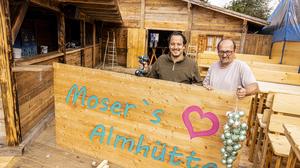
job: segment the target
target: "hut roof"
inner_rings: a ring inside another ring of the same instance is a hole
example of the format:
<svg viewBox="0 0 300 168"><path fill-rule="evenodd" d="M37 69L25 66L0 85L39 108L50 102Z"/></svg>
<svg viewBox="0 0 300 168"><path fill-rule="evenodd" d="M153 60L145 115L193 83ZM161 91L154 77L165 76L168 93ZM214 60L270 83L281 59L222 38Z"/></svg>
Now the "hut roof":
<svg viewBox="0 0 300 168"><path fill-rule="evenodd" d="M183 0L181 1L190 2L192 4L205 8L218 12L228 15L248 21L259 25L264 25L262 26L268 25L268 21L258 18L254 17L244 14L240 13L227 9L213 5L197 0Z"/></svg>

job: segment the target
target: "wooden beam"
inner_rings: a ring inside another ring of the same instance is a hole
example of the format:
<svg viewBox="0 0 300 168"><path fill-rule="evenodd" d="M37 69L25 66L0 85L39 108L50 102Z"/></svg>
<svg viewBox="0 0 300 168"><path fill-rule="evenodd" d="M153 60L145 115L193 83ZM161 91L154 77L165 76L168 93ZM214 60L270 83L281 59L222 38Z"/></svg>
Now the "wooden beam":
<svg viewBox="0 0 300 168"><path fill-rule="evenodd" d="M15 20L12 27L12 44L14 44L16 38L21 26L24 19L29 5L29 1L27 0L26 0L20 5L20 9L18 15Z"/></svg>
<svg viewBox="0 0 300 168"><path fill-rule="evenodd" d="M119 5L119 1L117 0L113 0L115 5L116 5L118 11L120 11ZM121 21L122 22L123 22L121 14L120 13Z"/></svg>
<svg viewBox="0 0 300 168"><path fill-rule="evenodd" d="M105 11L118 11L116 7L113 5L107 5L109 6L103 5L84 5L80 4L82 5L78 5L78 8L84 10L90 10Z"/></svg>
<svg viewBox="0 0 300 168"><path fill-rule="evenodd" d="M247 22L248 21L244 19L243 21L242 30L242 34L240 44L240 53L244 53L244 49L245 41L247 33L248 27Z"/></svg>
<svg viewBox="0 0 300 168"><path fill-rule="evenodd" d="M18 66L12 67L12 71L15 72L39 72L52 71L53 69L52 65L20 65L22 66Z"/></svg>
<svg viewBox="0 0 300 168"><path fill-rule="evenodd" d="M145 0L141 0L141 14L140 18L141 16L140 23L140 28L143 29L144 28L145 18Z"/></svg>
<svg viewBox="0 0 300 168"><path fill-rule="evenodd" d="M66 3L70 4L71 3L77 5L84 4L89 5L87 4L96 5L114 5L114 1L110 0L99 0L99 1L97 0L93 1L77 0L63 0L58 2L62 3Z"/></svg>
<svg viewBox="0 0 300 168"><path fill-rule="evenodd" d="M121 21L121 17L117 15L103 15L105 14L99 15L93 14L89 14L90 17L99 18L101 18L106 19L104 18L111 19L120 19Z"/></svg>
<svg viewBox="0 0 300 168"><path fill-rule="evenodd" d="M113 19L111 20L107 19L95 18L95 20L104 22L113 23L121 24L123 22L121 20L117 20Z"/></svg>
<svg viewBox="0 0 300 168"><path fill-rule="evenodd" d="M7 145L11 146L15 146L19 144L22 139L21 135L20 122L19 114L17 109L16 98L16 88L15 83L11 69L12 61L12 44L10 43L11 39L11 29L9 11L9 5L8 0L0 0L0 35L1 33L0 40L0 67L1 71L0 78L1 92L6 129Z"/></svg>
<svg viewBox="0 0 300 168"><path fill-rule="evenodd" d="M57 57L61 57L65 54L64 53L54 52L50 52L46 54L43 54L36 56L32 58L23 59L17 60L15 61L16 65L30 65L39 63L45 61L57 58Z"/></svg>
<svg viewBox="0 0 300 168"><path fill-rule="evenodd" d="M93 45L92 60L92 66L94 69L96 62L96 25L94 21L93 26Z"/></svg>
<svg viewBox="0 0 300 168"><path fill-rule="evenodd" d="M38 6L49 9L56 12L61 12L59 8L56 6L52 5L51 0L30 0L30 3L32 3Z"/></svg>
<svg viewBox="0 0 300 168"><path fill-rule="evenodd" d="M61 52L65 53L66 48L65 45L65 20L64 13L60 13L58 16L58 48L59 52Z"/></svg>
<svg viewBox="0 0 300 168"><path fill-rule="evenodd" d="M86 21L82 20L80 22L80 28L81 26L80 31L81 45L81 47L85 47L85 22Z"/></svg>
<svg viewBox="0 0 300 168"><path fill-rule="evenodd" d="M189 1L187 4L188 12L188 25L186 34L188 43L190 42L191 32L193 20L192 9L192 5Z"/></svg>
<svg viewBox="0 0 300 168"><path fill-rule="evenodd" d="M109 16L114 15L119 15L121 14L117 11L104 11L90 10L82 10L83 12L89 15L91 14L96 15L105 15Z"/></svg>

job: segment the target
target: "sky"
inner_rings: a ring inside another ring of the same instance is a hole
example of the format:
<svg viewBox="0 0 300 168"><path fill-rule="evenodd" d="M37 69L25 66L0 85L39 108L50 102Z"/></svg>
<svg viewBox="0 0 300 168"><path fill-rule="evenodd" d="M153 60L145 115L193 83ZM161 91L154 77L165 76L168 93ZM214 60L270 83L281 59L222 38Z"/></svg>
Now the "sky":
<svg viewBox="0 0 300 168"><path fill-rule="evenodd" d="M223 7L231 1L229 0L209 0L209 2L210 4L218 6ZM270 7L272 7L272 13L273 11L279 2L279 0L271 0L269 4Z"/></svg>

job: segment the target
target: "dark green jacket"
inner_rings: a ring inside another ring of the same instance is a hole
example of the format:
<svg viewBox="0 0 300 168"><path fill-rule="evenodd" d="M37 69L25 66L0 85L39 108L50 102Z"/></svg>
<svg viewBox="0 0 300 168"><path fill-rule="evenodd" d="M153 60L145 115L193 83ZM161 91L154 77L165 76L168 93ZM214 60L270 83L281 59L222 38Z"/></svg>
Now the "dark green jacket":
<svg viewBox="0 0 300 168"><path fill-rule="evenodd" d="M201 85L200 77L197 64L190 58L186 56L185 56L183 60L178 62L174 63L172 59L169 55L161 55L155 63L153 64L151 69L147 76L153 78L182 83L190 84L194 84Z"/></svg>

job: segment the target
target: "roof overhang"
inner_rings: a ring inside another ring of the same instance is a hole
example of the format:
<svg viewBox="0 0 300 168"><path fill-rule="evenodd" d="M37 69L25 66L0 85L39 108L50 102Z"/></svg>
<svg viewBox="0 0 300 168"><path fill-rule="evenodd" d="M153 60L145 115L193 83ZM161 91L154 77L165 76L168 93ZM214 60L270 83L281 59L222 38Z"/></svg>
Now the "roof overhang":
<svg viewBox="0 0 300 168"><path fill-rule="evenodd" d="M244 20L248 20L246 21L250 22L263 26L265 26L269 24L267 21L259 18L254 17L240 13L230 10L220 7L203 2L196 0L182 0L184 1L198 6L212 10L218 12L231 16Z"/></svg>
<svg viewBox="0 0 300 168"><path fill-rule="evenodd" d="M76 6L79 10L79 11L84 13L89 17L95 20L100 21L118 23L123 23L122 18L120 13L118 1L116 0L56 0L56 1L64 6L71 5Z"/></svg>

